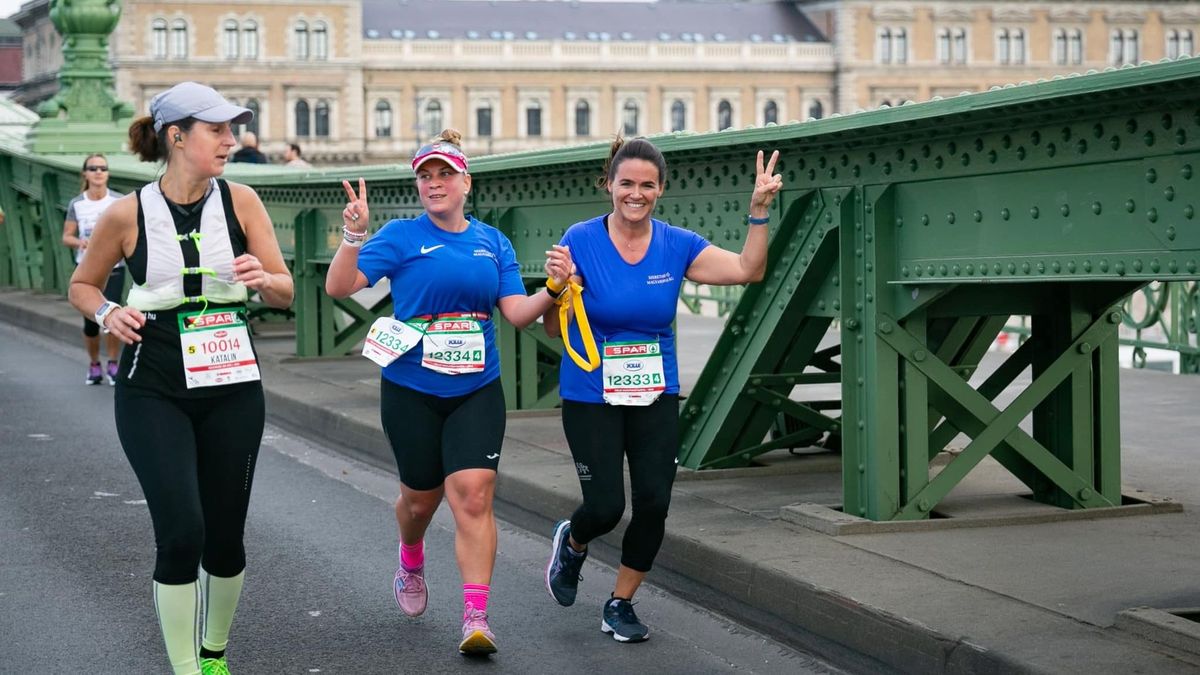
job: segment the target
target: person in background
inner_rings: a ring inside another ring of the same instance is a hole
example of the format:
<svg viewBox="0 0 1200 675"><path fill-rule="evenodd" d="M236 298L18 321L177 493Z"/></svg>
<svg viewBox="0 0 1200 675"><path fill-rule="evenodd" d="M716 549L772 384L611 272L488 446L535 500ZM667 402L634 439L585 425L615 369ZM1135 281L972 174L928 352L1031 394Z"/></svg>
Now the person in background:
<svg viewBox="0 0 1200 675"><path fill-rule="evenodd" d="M247 131L241 136L241 148L234 152L230 161L237 163L247 163L264 164L268 163L267 156L258 149L258 140L255 133Z"/></svg>
<svg viewBox="0 0 1200 675"><path fill-rule="evenodd" d="M285 165L290 167L301 168L310 168L311 164L303 158L300 146L295 143L289 143L284 155Z"/></svg>
<svg viewBox="0 0 1200 675"><path fill-rule="evenodd" d="M345 298L388 277L395 317L383 319L383 334L399 336L382 371L380 405L382 425L399 469L400 495L394 506L399 532L398 565L393 584L394 597L401 611L412 617L424 613L427 603L424 536L444 496L455 518L455 553L463 584L462 635L458 650L464 655L483 655L498 651L487 613L497 547L497 533L493 504L506 415L493 311L521 330L552 307L554 300L544 289L527 296L513 245L501 231L464 213L472 183L459 132L449 129L418 150L411 163L423 212L416 218L391 220L368 239L369 214L365 182L360 178L358 193L344 180L348 201L343 213L343 238L326 275L326 293L335 298ZM547 253L545 272L561 286L570 275L570 254L560 246Z"/></svg>
<svg viewBox="0 0 1200 675"><path fill-rule="evenodd" d="M129 147L143 161L166 162L160 178L112 204L100 218L86 255L72 277L68 298L79 311L132 347L122 352L114 398L116 428L121 444L142 488L154 528L156 556L151 589L168 659L176 675L229 675L225 651L245 576L244 530L254 471L265 423L265 401L253 340L248 331L246 301L255 292L268 307L286 308L295 294L268 212L252 188L220 179L235 143L230 123L245 124L253 119L252 111L229 103L211 87L185 81L152 98L148 116L136 119L129 128ZM124 257L133 281L126 307L104 298L101 289L113 265Z"/></svg>
<svg viewBox="0 0 1200 675"><path fill-rule="evenodd" d="M591 335L599 349L599 366L587 371L570 358L562 358L560 372L563 428L575 465L584 501L568 519L557 522L545 578L550 596L563 607L573 605L588 543L618 526L625 509L623 466L627 458L633 511L622 541L621 558L614 590L603 606L601 630L622 643L645 641L650 633L634 612L632 598L651 568L663 540L679 448L679 379L673 326L681 285L685 279L701 284L730 285L760 281L766 272L769 208L782 185L782 178L774 173L778 152L764 165L763 152L757 153L757 174L748 203L748 231L740 255L714 246L696 233L652 218L667 175L666 161L658 148L645 138L615 140L598 186L610 192L612 212L570 226L559 244L569 248L580 281ZM563 340L577 352L588 349L581 330L583 320L571 322ZM545 330L553 337L561 333L560 323L552 311L544 317Z"/></svg>
<svg viewBox="0 0 1200 675"><path fill-rule="evenodd" d="M87 250L90 237L102 213L114 202L122 196L108 188L109 172L107 160L102 153L90 154L84 161L81 172L82 192L70 201L66 215L62 239L63 243L74 250L74 262L78 265L82 261ZM97 385L106 377L109 385L116 385L117 365L121 342L116 335L108 334L105 339L108 358L106 366L102 371L100 360L101 337L99 325L86 316L83 320L84 346L89 359L89 365L84 384ZM113 267L103 288L104 297L117 302L121 302L125 279L125 265L122 259Z"/></svg>

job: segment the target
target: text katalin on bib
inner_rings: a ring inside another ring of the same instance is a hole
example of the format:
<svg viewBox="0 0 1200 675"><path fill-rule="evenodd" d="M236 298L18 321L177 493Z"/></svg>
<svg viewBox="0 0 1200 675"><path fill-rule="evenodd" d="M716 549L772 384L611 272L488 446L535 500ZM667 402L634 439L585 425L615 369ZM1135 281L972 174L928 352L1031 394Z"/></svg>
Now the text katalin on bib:
<svg viewBox="0 0 1200 675"><path fill-rule="evenodd" d="M260 372L252 347L246 324L235 311L217 311L209 313L200 312L180 315L178 319L186 385L188 389L260 380Z"/></svg>

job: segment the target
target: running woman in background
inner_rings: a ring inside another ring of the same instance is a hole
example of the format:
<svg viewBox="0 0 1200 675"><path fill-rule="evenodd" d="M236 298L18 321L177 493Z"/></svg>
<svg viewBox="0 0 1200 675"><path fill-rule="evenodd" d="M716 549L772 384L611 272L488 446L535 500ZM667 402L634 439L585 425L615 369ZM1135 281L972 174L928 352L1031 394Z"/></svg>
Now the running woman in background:
<svg viewBox="0 0 1200 675"><path fill-rule="evenodd" d="M424 552L424 536L444 495L455 519L455 552L463 584L463 625L459 651L464 654L492 654L498 647L488 619L488 599L497 546L493 501L506 417L493 315L494 309L520 330L553 307L554 298L544 289L527 297L513 246L504 233L464 213L472 181L458 131L446 130L438 138L418 150L411 163L424 213L415 218L389 221L367 241L369 217L366 183L360 179L357 192L344 182L349 201L343 213L343 239L326 276L326 292L337 299L347 297L388 277L395 317L377 320L363 354L372 349L383 369L381 383L381 420L398 466L401 486L394 510L399 530L399 565L392 584L396 601L403 613L416 617L426 610L428 598ZM561 287L568 277L571 264L567 250L557 246L548 255L544 270Z"/></svg>
<svg viewBox="0 0 1200 675"><path fill-rule="evenodd" d="M84 161L81 172L81 193L70 201L65 219L62 242L74 250L74 262L78 265L85 255L91 235L100 216L106 208L122 196L108 188L109 170L107 160L102 153L90 154ZM109 385L115 385L121 342L116 336L110 334L106 337L108 360L106 366L102 371L100 360L101 339L99 326L86 316L83 321L84 346L89 358L89 366L85 384L98 386L105 377ZM103 288L104 297L118 302L122 300L125 277L125 267L123 259L113 267Z"/></svg>
<svg viewBox="0 0 1200 675"><path fill-rule="evenodd" d="M269 307L289 307L294 291L266 209L252 188L219 179L236 143L230 123L245 124L254 116L250 110L230 104L215 89L184 81L153 98L149 116L135 120L129 130L130 149L144 161L166 161L162 178L115 202L101 217L88 252L72 277L69 296L73 306L127 344L119 365L115 395L116 427L125 452L143 490L154 528L157 553L153 579L154 603L171 665L175 674L229 675L225 649L244 580L245 554L243 535L252 481L265 421L264 398L256 356L247 326L246 300L255 291ZM134 282L124 308L101 294L101 289L113 265L124 257Z"/></svg>
<svg viewBox="0 0 1200 675"><path fill-rule="evenodd" d="M762 151L757 154L757 178L749 201L748 232L740 255L713 246L698 234L651 217L667 176L665 157L652 143L639 137L625 142L617 138L598 184L610 192L613 212L570 226L560 243L571 250L594 339L601 348L601 366L590 371L563 357L559 376L563 426L579 478L583 501L570 518L556 524L545 583L553 599L564 607L574 604L588 542L616 528L624 512L623 463L628 458L633 512L623 538L621 560L614 591L603 606L601 629L621 642L639 642L649 638L649 631L634 612L632 598L649 571L662 542L679 451L679 383L673 327L681 285L684 278L700 284L729 285L761 281L766 270L768 209L782 185L782 177L772 174L779 155L774 152L765 166ZM575 320L564 338L579 354L586 348ZM547 313L544 326L551 337L561 334L557 317Z"/></svg>

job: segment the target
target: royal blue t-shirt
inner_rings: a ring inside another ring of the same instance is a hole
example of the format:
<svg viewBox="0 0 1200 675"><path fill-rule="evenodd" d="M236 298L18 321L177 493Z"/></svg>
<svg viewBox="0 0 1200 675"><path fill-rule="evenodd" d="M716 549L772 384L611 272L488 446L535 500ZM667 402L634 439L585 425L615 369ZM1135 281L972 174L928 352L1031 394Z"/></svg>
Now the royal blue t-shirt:
<svg viewBox="0 0 1200 675"><path fill-rule="evenodd" d="M562 238L561 244L568 247L584 286L583 300L592 331L601 354L605 342L658 339L661 347L667 395L679 393L678 369L672 325L685 272L709 242L694 232L652 219L651 241L644 258L634 265L623 260L610 239L606 226L606 215L572 225ZM563 399L588 403L603 403L602 366L587 374L564 353L560 371L560 394ZM570 343L578 354L585 355L577 321L571 320L568 330Z"/></svg>
<svg viewBox="0 0 1200 675"><path fill-rule="evenodd" d="M467 229L458 234L439 229L425 213L414 219L389 221L361 248L357 266L372 286L385 276L390 279L395 319L406 320L417 316L464 312L477 312L491 315L500 297L526 295L514 249L506 236L498 230L471 217ZM421 367L422 349L415 347L383 369L383 377L397 384L425 393L446 397L468 394L491 382L501 374L493 320L482 321L485 344L485 369L478 373L448 375Z"/></svg>

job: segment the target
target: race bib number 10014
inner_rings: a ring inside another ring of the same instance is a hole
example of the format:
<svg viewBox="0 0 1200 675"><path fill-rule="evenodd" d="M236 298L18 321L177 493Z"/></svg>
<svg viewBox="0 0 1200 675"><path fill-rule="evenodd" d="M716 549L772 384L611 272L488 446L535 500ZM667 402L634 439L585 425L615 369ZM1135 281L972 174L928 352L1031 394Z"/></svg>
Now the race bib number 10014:
<svg viewBox="0 0 1200 675"><path fill-rule="evenodd" d="M208 313L183 314L178 317L186 385L188 389L260 380L260 374L246 324L235 311L216 311Z"/></svg>

